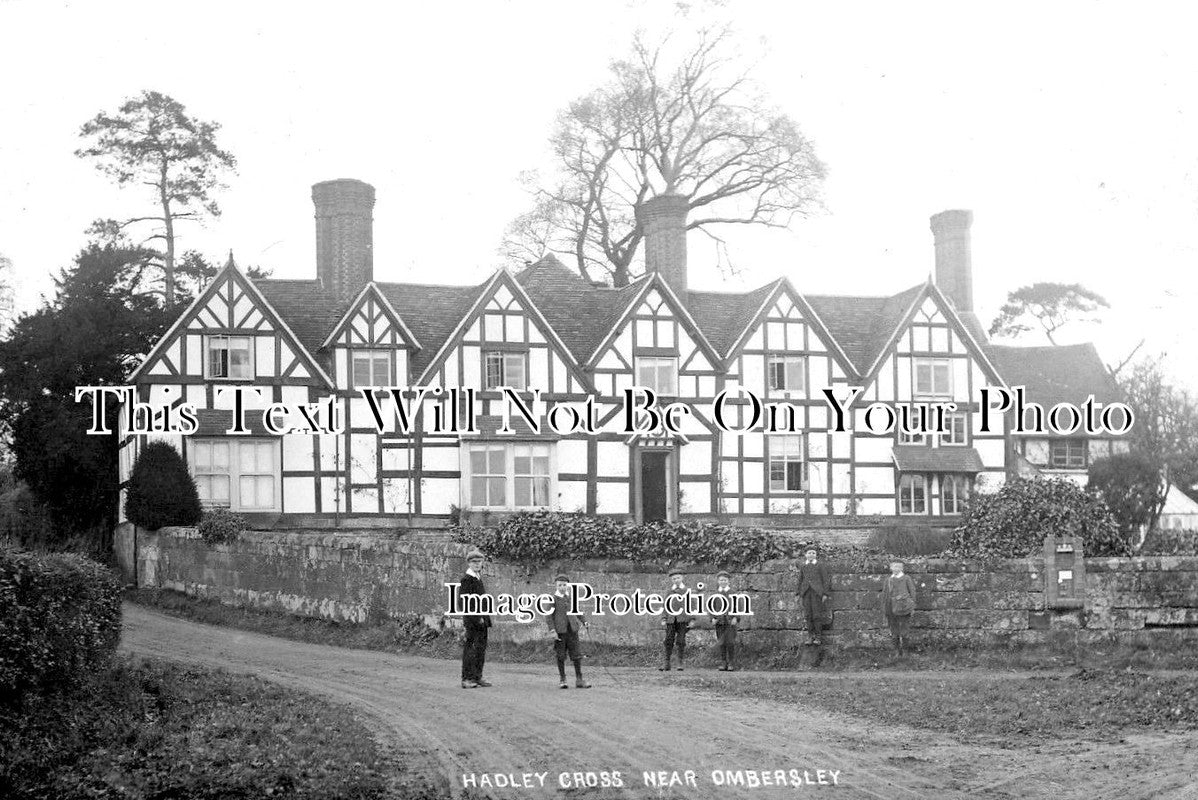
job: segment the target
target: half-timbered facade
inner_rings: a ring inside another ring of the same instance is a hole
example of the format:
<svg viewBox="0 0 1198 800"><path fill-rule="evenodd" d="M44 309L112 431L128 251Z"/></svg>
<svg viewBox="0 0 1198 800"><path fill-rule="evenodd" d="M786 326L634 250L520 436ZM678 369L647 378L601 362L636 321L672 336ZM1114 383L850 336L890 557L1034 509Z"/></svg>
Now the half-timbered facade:
<svg viewBox="0 0 1198 800"><path fill-rule="evenodd" d="M204 503L323 524L471 512L494 513L546 508L649 520L708 517L792 525L811 517L873 515L928 519L958 515L971 491L995 489L1007 476L1033 469L1039 442L1011 437L1004 419L991 431L981 430L978 389L1028 380L1038 349L992 347L973 314L968 254L969 212L946 212L933 218L937 255L936 278L889 297L806 295L784 277L745 294L693 291L686 283L685 206L669 196L646 203L647 274L627 287L592 285L550 256L513 274L501 269L478 287L375 282L371 252L373 189L359 181L316 184L317 280L251 280L230 261L151 351L133 377L139 401L157 406L189 403L199 411L194 435L121 433L120 470L124 480L146 438L167 438L185 455ZM636 387L653 390L660 406L677 402L688 409L672 433L625 431L625 392ZM546 409L593 421L596 429L556 432L511 413L513 394L543 419ZM938 433L911 432L903 424L936 401L958 404ZM398 422L390 391L398 386L472 390L472 395L396 393L410 403L412 425L405 432ZM892 413L899 423L891 433L872 433L865 415ZM828 394L842 399L856 393L840 431ZM266 425L260 410L285 403ZM245 411L239 430L233 407L238 395ZM725 397L722 420L712 417L716 400ZM1047 470L1058 447L1048 442Z"/></svg>

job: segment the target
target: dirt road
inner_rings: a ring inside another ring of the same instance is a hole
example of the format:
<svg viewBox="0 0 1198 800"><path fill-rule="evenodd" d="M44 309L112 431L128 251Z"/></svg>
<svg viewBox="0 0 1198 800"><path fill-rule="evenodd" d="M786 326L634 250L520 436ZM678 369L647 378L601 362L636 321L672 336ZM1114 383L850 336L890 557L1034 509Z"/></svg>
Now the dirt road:
<svg viewBox="0 0 1198 800"><path fill-rule="evenodd" d="M350 704L402 760L426 771L455 797L765 798L803 796L900 800L907 798L1151 798L1198 800L1198 741L1179 735L1136 735L1118 743L1057 743L1014 750L968 745L925 731L882 725L792 704L719 698L687 688L685 674L589 667L592 690L557 690L554 666L488 664L487 674L494 688L465 691L458 686L458 665L450 661L320 646L194 623L126 604L122 648L133 653L249 673ZM621 785L586 787L588 781L613 784L616 771ZM515 780L532 788L494 787Z"/></svg>

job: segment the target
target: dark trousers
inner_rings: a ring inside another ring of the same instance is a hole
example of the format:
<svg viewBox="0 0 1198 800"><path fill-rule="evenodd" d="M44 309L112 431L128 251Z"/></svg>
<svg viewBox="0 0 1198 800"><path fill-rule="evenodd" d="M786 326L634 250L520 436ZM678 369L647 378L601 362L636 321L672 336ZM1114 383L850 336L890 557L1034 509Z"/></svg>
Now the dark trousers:
<svg viewBox="0 0 1198 800"><path fill-rule="evenodd" d="M735 625L727 624L723 625L717 624L715 629L719 650L725 666L730 666L734 665L737 628Z"/></svg>
<svg viewBox="0 0 1198 800"><path fill-rule="evenodd" d="M901 638L905 639L907 637L911 614L897 615L887 613L886 617L890 630L893 639L897 640Z"/></svg>
<svg viewBox="0 0 1198 800"><path fill-rule="evenodd" d="M689 623L685 622L667 622L665 632L664 646L666 663L668 664L676 643L680 662L684 657L687 631Z"/></svg>
<svg viewBox="0 0 1198 800"><path fill-rule="evenodd" d="M581 678L581 658L578 631L572 631L561 635L554 643L555 656L561 680L565 681L565 662L567 654L572 661L574 666L576 677Z"/></svg>
<svg viewBox="0 0 1198 800"><path fill-rule="evenodd" d="M825 614L825 606L821 595L810 589L802 595L802 602L809 636L816 639L821 635Z"/></svg>
<svg viewBox="0 0 1198 800"><path fill-rule="evenodd" d="M462 680L476 682L482 679L487 641L488 631L487 627L467 627L462 659Z"/></svg>

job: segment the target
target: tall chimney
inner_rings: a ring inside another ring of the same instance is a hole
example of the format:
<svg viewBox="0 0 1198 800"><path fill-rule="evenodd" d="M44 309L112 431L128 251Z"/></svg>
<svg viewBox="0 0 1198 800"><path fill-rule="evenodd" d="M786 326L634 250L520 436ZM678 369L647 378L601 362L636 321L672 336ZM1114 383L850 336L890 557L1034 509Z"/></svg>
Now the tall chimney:
<svg viewBox="0 0 1198 800"><path fill-rule="evenodd" d="M638 217L644 233L646 271L660 273L683 304L688 302L686 223L688 200L680 195L666 194L647 199L638 210Z"/></svg>
<svg viewBox="0 0 1198 800"><path fill-rule="evenodd" d="M375 202L375 190L371 185L355 179L338 179L315 184L312 188L312 198L315 208L317 261L317 276L325 290L344 300L354 295L373 278L372 210Z"/></svg>
<svg viewBox="0 0 1198 800"><path fill-rule="evenodd" d="M973 311L973 291L970 229L973 219L972 210L947 210L931 216L930 223L934 237L935 255L935 282L947 298L951 300L958 312Z"/></svg>

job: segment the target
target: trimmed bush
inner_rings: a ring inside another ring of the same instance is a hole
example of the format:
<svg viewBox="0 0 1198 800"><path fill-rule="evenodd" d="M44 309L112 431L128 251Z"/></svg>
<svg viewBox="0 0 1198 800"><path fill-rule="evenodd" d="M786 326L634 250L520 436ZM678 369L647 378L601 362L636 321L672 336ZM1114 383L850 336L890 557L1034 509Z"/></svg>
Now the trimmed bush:
<svg viewBox="0 0 1198 800"><path fill-rule="evenodd" d="M179 452L167 442L158 441L148 444L143 450L134 466L127 490L126 517L138 527L154 530L167 526L191 526L200 521L202 511L195 484Z"/></svg>
<svg viewBox="0 0 1198 800"><path fill-rule="evenodd" d="M758 529L696 522L636 525L579 513L525 512L508 517L495 529L461 529L458 539L478 546L491 557L517 562L537 564L559 559L614 558L636 561L658 560L681 561L731 567L748 566L774 559L800 556L808 541L786 534ZM833 552L860 554L859 548L820 546L821 552L832 556Z"/></svg>
<svg viewBox="0 0 1198 800"><path fill-rule="evenodd" d="M217 544L235 541L248 527L248 523L244 517L225 508L211 508L205 510L198 526L198 532L203 540L209 544Z"/></svg>
<svg viewBox="0 0 1198 800"><path fill-rule="evenodd" d="M0 547L0 697L14 702L27 693L73 686L85 677L106 668L119 640L121 613L120 584L108 569L82 556L67 554L40 555Z"/></svg>
<svg viewBox="0 0 1198 800"><path fill-rule="evenodd" d="M1022 558L1041 550L1044 538L1050 534L1080 536L1087 556L1125 556L1132 552L1131 538L1120 531L1106 503L1068 480L1035 478L1009 480L997 493L976 495L970 500L962 523L954 532L952 555L969 558Z"/></svg>

